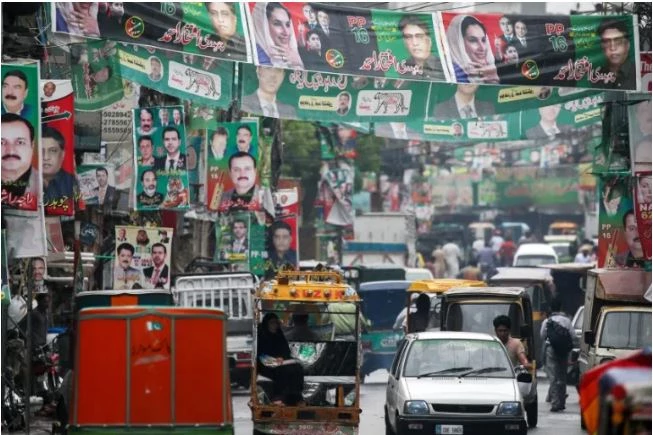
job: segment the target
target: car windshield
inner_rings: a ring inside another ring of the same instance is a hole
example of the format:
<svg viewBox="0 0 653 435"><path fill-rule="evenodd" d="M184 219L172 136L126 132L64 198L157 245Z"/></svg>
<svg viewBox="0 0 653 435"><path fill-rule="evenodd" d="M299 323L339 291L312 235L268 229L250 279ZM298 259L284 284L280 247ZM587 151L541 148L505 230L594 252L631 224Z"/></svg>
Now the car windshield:
<svg viewBox="0 0 653 435"><path fill-rule="evenodd" d="M561 257L569 256L569 245L553 245L552 247L558 256Z"/></svg>
<svg viewBox="0 0 653 435"><path fill-rule="evenodd" d="M651 312L611 312L606 315L601 335L600 347L606 348L610 347L620 349L638 349L651 344Z"/></svg>
<svg viewBox="0 0 653 435"><path fill-rule="evenodd" d="M519 326L521 323L521 307L515 303L452 303L448 308L446 320L447 330L456 331L488 333L494 336L494 331L493 320L500 315L508 315L512 320L512 330L511 332L514 337L519 337Z"/></svg>
<svg viewBox="0 0 653 435"><path fill-rule="evenodd" d="M555 257L547 255L519 255L515 263L515 266L520 267L531 267L546 264L556 263Z"/></svg>
<svg viewBox="0 0 653 435"><path fill-rule="evenodd" d="M507 355L503 347L499 342L487 340L465 339L424 339L413 342L405 358L403 375L407 377L454 376L483 377L495 377L508 378L513 376L513 370Z"/></svg>

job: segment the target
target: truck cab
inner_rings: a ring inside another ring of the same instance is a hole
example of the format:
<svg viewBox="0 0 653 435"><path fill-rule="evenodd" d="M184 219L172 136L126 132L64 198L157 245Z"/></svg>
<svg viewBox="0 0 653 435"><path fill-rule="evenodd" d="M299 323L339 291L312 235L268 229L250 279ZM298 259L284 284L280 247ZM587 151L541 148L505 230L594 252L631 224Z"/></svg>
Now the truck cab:
<svg viewBox="0 0 653 435"><path fill-rule="evenodd" d="M643 297L651 283L651 274L640 270L619 270L593 269L588 272L584 309L583 330L579 360L579 367L581 375L593 367L626 355L651 344L651 304Z"/></svg>
<svg viewBox="0 0 653 435"><path fill-rule="evenodd" d="M257 277L248 272L234 272L224 273L218 272L207 274L197 274L177 275L173 291L178 305L184 307L193 307L216 308L222 310L227 316L227 348L230 376L231 382L248 389L251 377L252 358L251 354L253 313L252 300L252 295L258 283Z"/></svg>

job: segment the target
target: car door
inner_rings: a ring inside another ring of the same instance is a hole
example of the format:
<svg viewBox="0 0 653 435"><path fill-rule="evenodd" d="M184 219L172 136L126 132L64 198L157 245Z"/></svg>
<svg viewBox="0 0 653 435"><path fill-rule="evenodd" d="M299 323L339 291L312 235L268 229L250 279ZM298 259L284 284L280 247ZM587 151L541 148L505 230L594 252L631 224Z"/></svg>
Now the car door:
<svg viewBox="0 0 653 435"><path fill-rule="evenodd" d="M408 341L404 339L400 341L400 342L397 348L393 362L390 369L386 391L386 407L390 421L393 421L396 414L397 404L397 396L399 392L399 379L400 367L402 366L401 361L405 348L407 347Z"/></svg>

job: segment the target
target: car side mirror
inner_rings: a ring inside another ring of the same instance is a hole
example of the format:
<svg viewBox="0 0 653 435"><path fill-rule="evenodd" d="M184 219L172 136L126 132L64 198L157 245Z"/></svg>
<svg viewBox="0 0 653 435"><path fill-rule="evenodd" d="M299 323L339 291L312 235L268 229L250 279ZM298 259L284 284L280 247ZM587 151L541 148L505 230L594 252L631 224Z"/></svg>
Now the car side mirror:
<svg viewBox="0 0 653 435"><path fill-rule="evenodd" d="M530 373L526 372L522 372L517 375L517 382L524 383L532 383L532 376Z"/></svg>
<svg viewBox="0 0 653 435"><path fill-rule="evenodd" d="M531 326L529 325L522 325L520 328L520 338L525 338L530 337L530 336L532 333Z"/></svg>
<svg viewBox="0 0 653 435"><path fill-rule="evenodd" d="M593 345L595 340L595 335L593 331L585 331L583 335L584 342L589 345Z"/></svg>

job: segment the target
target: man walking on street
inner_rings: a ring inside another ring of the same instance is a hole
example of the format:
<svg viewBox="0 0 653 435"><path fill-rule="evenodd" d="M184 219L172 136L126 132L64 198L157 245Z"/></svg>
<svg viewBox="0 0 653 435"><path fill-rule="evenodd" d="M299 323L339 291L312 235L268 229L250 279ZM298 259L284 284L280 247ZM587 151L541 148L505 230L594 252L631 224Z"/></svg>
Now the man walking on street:
<svg viewBox="0 0 653 435"><path fill-rule="evenodd" d="M444 253L447 269L447 278L455 278L458 276L460 269L460 261L463 257L460 249L451 237L446 244L441 248Z"/></svg>
<svg viewBox="0 0 653 435"><path fill-rule="evenodd" d="M542 324L540 334L543 343L546 339L545 364L545 370L550 383L549 391L547 395L551 402L551 412L560 412L565 409L566 391L566 372L567 362L572 345L572 339L574 332L571 321L567 315L561 311L561 301L555 298L551 303L552 312Z"/></svg>

